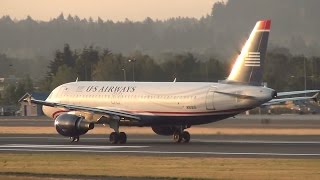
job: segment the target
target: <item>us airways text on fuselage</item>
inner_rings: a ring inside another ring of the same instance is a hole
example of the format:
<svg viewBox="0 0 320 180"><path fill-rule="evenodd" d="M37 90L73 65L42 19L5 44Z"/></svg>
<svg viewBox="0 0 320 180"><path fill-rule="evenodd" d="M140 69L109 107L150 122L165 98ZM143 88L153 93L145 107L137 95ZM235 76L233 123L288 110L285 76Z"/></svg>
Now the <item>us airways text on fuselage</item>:
<svg viewBox="0 0 320 180"><path fill-rule="evenodd" d="M86 92L102 92L119 93L131 93L135 91L136 87L132 86L89 86L86 88Z"/></svg>

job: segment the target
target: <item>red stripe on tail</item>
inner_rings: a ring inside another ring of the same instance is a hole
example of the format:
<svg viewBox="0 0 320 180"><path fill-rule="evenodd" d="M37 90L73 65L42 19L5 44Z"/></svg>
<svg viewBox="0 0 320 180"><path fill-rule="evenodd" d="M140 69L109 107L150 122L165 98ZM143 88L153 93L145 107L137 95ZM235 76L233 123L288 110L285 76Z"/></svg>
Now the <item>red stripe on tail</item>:
<svg viewBox="0 0 320 180"><path fill-rule="evenodd" d="M270 30L271 22L271 20L263 20L258 22L259 24L257 31L258 30Z"/></svg>

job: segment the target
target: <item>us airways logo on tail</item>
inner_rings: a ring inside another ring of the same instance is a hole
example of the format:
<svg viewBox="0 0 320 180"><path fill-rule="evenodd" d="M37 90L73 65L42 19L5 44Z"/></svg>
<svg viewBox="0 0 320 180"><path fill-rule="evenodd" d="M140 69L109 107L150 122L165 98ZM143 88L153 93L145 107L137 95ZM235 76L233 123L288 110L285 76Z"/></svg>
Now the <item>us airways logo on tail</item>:
<svg viewBox="0 0 320 180"><path fill-rule="evenodd" d="M264 62L266 54L268 39L270 31L271 21L269 20L262 20L257 22L255 26L248 39L243 47L241 52L239 56L238 56L230 74L227 79L228 82L235 82L259 86L261 85L263 77L263 70Z"/></svg>
<svg viewBox="0 0 320 180"><path fill-rule="evenodd" d="M260 52L248 52L247 56L245 58L245 66L252 67L260 67Z"/></svg>

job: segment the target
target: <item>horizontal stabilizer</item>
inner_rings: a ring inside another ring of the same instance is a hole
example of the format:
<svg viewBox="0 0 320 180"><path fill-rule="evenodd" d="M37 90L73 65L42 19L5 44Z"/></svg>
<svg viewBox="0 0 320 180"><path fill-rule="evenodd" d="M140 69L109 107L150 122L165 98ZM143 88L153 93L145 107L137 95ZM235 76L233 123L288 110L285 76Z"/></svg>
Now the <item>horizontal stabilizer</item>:
<svg viewBox="0 0 320 180"><path fill-rule="evenodd" d="M316 93L320 92L320 90L307 90L303 91L297 91L283 92L279 92L277 93L277 97L285 96L296 95L301 94Z"/></svg>
<svg viewBox="0 0 320 180"><path fill-rule="evenodd" d="M261 106L265 106L274 105L289 101L294 101L309 100L314 100L316 103L319 95L319 93L315 94L314 96L302 97L297 97L285 98L277 99L273 99L268 102L261 105Z"/></svg>

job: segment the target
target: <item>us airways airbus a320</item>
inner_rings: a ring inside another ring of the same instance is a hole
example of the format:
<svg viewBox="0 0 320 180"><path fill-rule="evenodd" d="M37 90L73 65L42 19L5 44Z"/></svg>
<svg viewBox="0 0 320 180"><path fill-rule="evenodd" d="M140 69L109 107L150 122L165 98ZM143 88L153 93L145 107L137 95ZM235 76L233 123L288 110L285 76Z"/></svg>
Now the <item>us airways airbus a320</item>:
<svg viewBox="0 0 320 180"><path fill-rule="evenodd" d="M127 139L125 132L120 132L119 126L137 126L141 127L146 126L151 127L154 132L159 135L172 135L175 142L182 142L186 143L190 141L190 134L185 130L192 126L209 123L232 117L240 113L254 108L259 106L282 102L289 100L297 100L310 99L315 97L278 98L282 96L307 93L316 93L319 91L314 90L277 93L275 90L262 86L262 81L263 69L271 21L269 20L262 20L257 22L235 63L230 74L227 79L218 83L204 82L94 82L81 81L66 83L54 89L45 101L33 99L30 95L22 98L21 100L43 105L43 112L55 121L54 125L58 133L64 136L70 137L72 141L79 141L79 136L86 134L88 131L94 129L95 124L103 124L107 125L114 130L109 137L110 143L126 143Z"/></svg>

